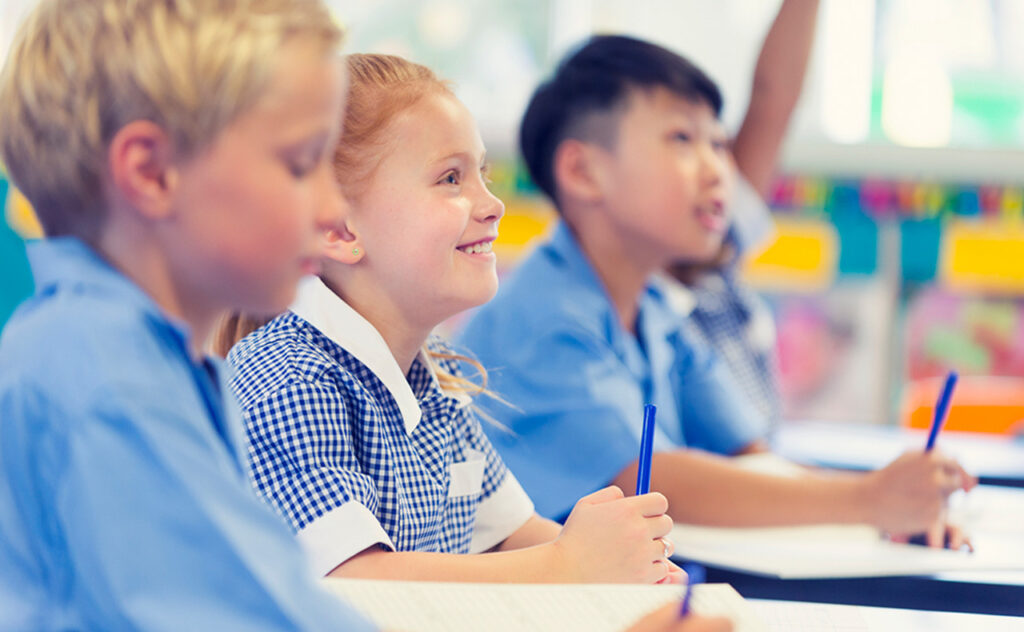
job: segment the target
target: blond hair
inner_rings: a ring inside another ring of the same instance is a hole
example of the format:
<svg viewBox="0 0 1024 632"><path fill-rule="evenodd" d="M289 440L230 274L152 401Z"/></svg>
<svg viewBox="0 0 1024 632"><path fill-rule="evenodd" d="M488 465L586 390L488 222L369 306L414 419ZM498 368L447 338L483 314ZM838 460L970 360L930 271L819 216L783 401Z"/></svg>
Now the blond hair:
<svg viewBox="0 0 1024 632"><path fill-rule="evenodd" d="M322 47L325 55L338 48L342 33L319 0L42 0L22 25L0 77L0 154L14 183L31 202L47 235L74 235L92 243L97 240L106 215L105 184L108 145L118 130L134 120L149 120L161 126L173 142L177 158L185 160L207 147L228 124L253 105L265 91L278 50L294 37L302 37Z"/></svg>
<svg viewBox="0 0 1024 632"><path fill-rule="evenodd" d="M335 175L344 196L350 200L359 200L389 145L387 131L391 122L401 113L412 107L431 94L452 94L450 85L436 76L429 68L397 56L372 54L349 54L347 58L349 88L342 125L341 139L334 152L333 161ZM477 360L460 354L434 350L424 343L423 356L444 391L475 394L486 392L487 371ZM234 344L268 322L272 318L237 313L226 316L215 334L213 345L215 352L224 357ZM466 362L477 371L479 383L447 370L443 365L457 366L458 362Z"/></svg>
<svg viewBox="0 0 1024 632"><path fill-rule="evenodd" d="M336 177L346 198L357 201L371 179L384 154L389 138L386 132L394 119L400 114L418 103L427 95L440 93L452 94L450 85L436 76L429 68L397 56L374 54L349 54L347 61L350 82L342 128L343 142L339 143L334 153L333 162Z"/></svg>

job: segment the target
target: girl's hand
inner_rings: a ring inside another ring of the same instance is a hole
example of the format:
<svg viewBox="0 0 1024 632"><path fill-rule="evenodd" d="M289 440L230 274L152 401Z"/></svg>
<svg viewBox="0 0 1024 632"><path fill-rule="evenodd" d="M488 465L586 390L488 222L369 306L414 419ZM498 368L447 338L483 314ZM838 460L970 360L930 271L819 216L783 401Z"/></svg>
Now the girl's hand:
<svg viewBox="0 0 1024 632"><path fill-rule="evenodd" d="M666 538L673 525L672 519L665 514L668 504L666 499L660 492L625 498L619 487L611 486L580 499L570 514L559 536L552 544L556 559L554 566L565 582L658 583L670 577L672 569L666 558L672 551L671 544Z"/></svg>
<svg viewBox="0 0 1024 632"><path fill-rule="evenodd" d="M664 563L668 566L668 571L665 577L657 582L659 584L686 584L688 579L685 571L669 560L666 559Z"/></svg>

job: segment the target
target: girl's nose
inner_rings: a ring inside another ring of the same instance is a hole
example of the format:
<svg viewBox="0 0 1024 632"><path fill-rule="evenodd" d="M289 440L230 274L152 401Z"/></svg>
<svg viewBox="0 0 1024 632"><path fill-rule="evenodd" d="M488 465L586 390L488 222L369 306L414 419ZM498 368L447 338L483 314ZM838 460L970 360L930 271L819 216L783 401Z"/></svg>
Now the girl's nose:
<svg viewBox="0 0 1024 632"><path fill-rule="evenodd" d="M491 223L498 221L504 215L505 209L504 203L485 188L484 191L484 198L478 205L475 215L480 222Z"/></svg>

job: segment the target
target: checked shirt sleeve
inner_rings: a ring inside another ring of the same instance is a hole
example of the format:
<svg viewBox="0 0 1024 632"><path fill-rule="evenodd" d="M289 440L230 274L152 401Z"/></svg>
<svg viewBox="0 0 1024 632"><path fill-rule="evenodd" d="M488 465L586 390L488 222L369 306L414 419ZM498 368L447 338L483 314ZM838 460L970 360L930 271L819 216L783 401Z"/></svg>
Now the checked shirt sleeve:
<svg viewBox="0 0 1024 632"><path fill-rule="evenodd" d="M334 384L303 381L294 381L253 403L245 411L252 479L258 493L282 515L296 532L316 571L324 575L354 555L375 544L395 548L376 517L379 502L376 489L357 458L352 426L359 423L351 403Z"/></svg>

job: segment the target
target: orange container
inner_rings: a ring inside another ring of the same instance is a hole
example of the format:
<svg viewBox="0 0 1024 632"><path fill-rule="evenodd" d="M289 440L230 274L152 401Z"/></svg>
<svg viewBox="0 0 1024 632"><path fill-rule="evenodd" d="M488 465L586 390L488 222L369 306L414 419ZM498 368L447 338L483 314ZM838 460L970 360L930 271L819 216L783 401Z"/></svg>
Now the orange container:
<svg viewBox="0 0 1024 632"><path fill-rule="evenodd" d="M1024 434L1024 378L979 376L961 376L954 392L944 430L1005 434ZM926 430L930 428L934 413L934 408L943 384L942 377L913 381L904 389L901 414L902 424L907 427Z"/></svg>

